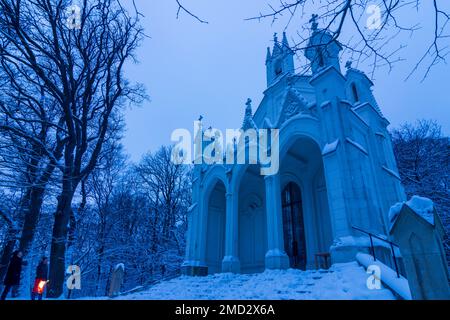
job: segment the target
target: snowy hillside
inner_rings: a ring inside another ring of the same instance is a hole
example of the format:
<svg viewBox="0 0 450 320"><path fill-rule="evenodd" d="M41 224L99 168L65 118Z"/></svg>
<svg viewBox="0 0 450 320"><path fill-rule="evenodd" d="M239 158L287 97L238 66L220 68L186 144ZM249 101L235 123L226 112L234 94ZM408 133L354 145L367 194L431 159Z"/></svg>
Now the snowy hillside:
<svg viewBox="0 0 450 320"><path fill-rule="evenodd" d="M273 270L258 274L245 275L223 274L217 274L206 277L188 277L184 276L168 281L157 284L147 291L122 296L117 299L138 300L178 300L182 299L193 300L202 299L207 300L238 299L268 300L309 299L392 299L396 299L388 289L374 290L369 290L365 284L369 275L357 264L357 262L342 264L336 264L329 270L312 271L286 270Z"/></svg>

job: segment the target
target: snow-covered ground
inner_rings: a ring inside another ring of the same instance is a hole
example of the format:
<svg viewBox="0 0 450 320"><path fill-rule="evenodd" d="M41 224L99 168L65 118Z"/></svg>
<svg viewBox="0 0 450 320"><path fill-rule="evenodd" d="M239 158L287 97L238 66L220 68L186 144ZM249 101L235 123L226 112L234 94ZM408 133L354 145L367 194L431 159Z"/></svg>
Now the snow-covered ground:
<svg viewBox="0 0 450 320"><path fill-rule="evenodd" d="M299 300L306 299L310 300L321 299L383 299L390 300L395 298L389 289L369 290L366 284L369 276L364 269L355 262L342 264L336 264L330 270L310 271L303 271L291 269L287 270L272 270L257 274L238 275L232 274L217 274L206 277L190 277L184 276L168 281L159 283L148 290L118 297L117 299L136 300L223 300L253 300L286 300L290 299Z"/></svg>

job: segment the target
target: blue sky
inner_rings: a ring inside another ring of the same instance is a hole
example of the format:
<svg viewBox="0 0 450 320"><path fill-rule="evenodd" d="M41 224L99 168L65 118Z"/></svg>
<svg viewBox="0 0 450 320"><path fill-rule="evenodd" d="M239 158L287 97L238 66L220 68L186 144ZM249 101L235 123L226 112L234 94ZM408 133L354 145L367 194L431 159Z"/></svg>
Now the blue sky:
<svg viewBox="0 0 450 320"><path fill-rule="evenodd" d="M245 18L252 17L267 9L267 1L209 0L183 1L188 8L210 23L202 24L183 13L176 19L177 6L174 0L135 0L145 17L142 22L148 35L138 52L139 63L127 66L128 78L145 84L150 100L141 106L128 109L126 113L127 129L123 143L132 160L138 161L144 153L156 150L159 146L170 143L170 135L174 129L185 128L193 131L193 122L200 114L204 116L204 126L211 125L220 129L241 127L247 97L253 98L255 109L262 98L262 93L266 87L265 64L266 47L271 46L274 32L282 33L287 21L282 19L272 24L271 20L255 21L244 21ZM374 92L379 104L392 126L397 126L405 121L414 122L417 118L437 119L443 127L445 135L450 133L450 85L450 65L440 63L422 83L420 73L406 81L406 77L431 40L432 11L428 7L418 13L408 12L401 15L402 21L419 20L423 28L410 37L398 39L409 46L399 54L405 60L397 63L389 74L387 68L380 68L374 76ZM287 30L289 38L296 37L296 32L309 16L304 15L292 20ZM370 66L359 65L359 69L369 72ZM399 43L392 43L394 49ZM350 30L346 36L352 36ZM298 67L302 61L296 61Z"/></svg>

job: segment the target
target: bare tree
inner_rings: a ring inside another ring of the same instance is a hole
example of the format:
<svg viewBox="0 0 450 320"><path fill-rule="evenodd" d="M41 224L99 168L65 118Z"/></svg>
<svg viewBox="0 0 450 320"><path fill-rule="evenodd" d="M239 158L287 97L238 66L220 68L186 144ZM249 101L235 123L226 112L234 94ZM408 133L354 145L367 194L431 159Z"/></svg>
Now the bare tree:
<svg viewBox="0 0 450 320"><path fill-rule="evenodd" d="M3 14L1 29L1 36L8 41L8 45L3 47L1 53L4 58L17 65L24 65L31 71L30 82L35 78L42 84L45 91L57 104L63 122L59 125L63 128L65 144L60 167L62 174L61 191L59 195L53 230L51 253L49 297L59 297L63 292L65 268L65 254L69 220L72 214L72 201L78 185L95 168L104 143L120 112L120 108L130 101L139 102L143 97L141 87L130 84L123 76L123 67L126 62L133 59L133 55L143 35L137 11L132 15L123 8L119 0L107 0L83 1L79 14L73 9L68 12L71 2L66 0L38 0L34 1L0 0L0 10Z"/></svg>
<svg viewBox="0 0 450 320"><path fill-rule="evenodd" d="M94 210L97 215L98 223L98 234L96 238L97 245L96 249L97 263L97 267L95 295L100 294L100 286L107 272L104 265L105 253L107 246L107 236L110 229L112 211L112 201L116 185L119 181L120 175L126 164L126 159L122 152L121 146L113 143L107 152L103 152L103 156L99 160L99 166L92 172L87 181L87 191L93 200L95 209Z"/></svg>
<svg viewBox="0 0 450 320"><path fill-rule="evenodd" d="M158 218L163 220L163 224L162 236L167 240L170 236L170 229L177 221L177 210L186 200L185 196L189 189L189 180L188 171L185 165L175 164L171 161L172 147L163 146L158 151L153 154L150 153L143 157L141 162L137 167L137 171L147 189L149 199L151 200L154 208L159 211Z"/></svg>
<svg viewBox="0 0 450 320"><path fill-rule="evenodd" d="M372 77L377 67L386 66L391 70L394 63L401 60L398 54L406 45L402 44L396 44L402 35L410 37L419 29L422 16L427 12L429 1L411 0L327 0L320 1L306 0L280 0L276 6L269 4L269 10L246 20L256 20L269 19L273 21L284 18L286 22L286 27L296 18L301 18L304 22L298 30L298 38L294 47L295 51L303 50L308 47L310 23L321 23L321 27L332 35L331 41L338 40L349 53L356 63L365 62L372 66ZM423 79L427 76L433 67L439 63L444 62L449 50L448 46L450 14L449 4L441 0L432 0L433 25L429 43L424 44L424 53L413 67L409 77L421 67L425 68ZM408 23L401 18L402 13L409 16ZM312 21L304 16L314 14ZM346 34L351 34L350 38L346 38Z"/></svg>
<svg viewBox="0 0 450 320"><path fill-rule="evenodd" d="M18 239L19 228L15 218L16 218L12 209L11 202L6 200L6 196L2 193L0 193L0 221L2 221L2 225L5 226L0 232L4 232L4 243L1 251L0 252L0 281L2 281L6 273L9 262L15 246ZM10 204L9 205L9 212L5 211L6 203Z"/></svg>
<svg viewBox="0 0 450 320"><path fill-rule="evenodd" d="M26 66L17 64L0 53L0 72L3 76L0 88L0 131L2 135L0 139L0 186L11 190L20 190L22 194L19 204L19 213L20 221L15 221L14 228L18 234L14 237L19 237L19 248L26 258L30 249L36 230L47 185L51 179L61 156L65 142L61 137L61 130L57 124L62 122L58 117L53 103L46 98L41 85L36 82L30 81L30 70ZM7 247L12 243L8 243L3 251L2 260L9 261L10 253ZM4 38L0 50L8 46L7 40ZM0 271L0 279L3 275Z"/></svg>
<svg viewBox="0 0 450 320"><path fill-rule="evenodd" d="M96 168L91 174L86 182L87 203L85 209L77 214L77 227L74 244L74 263L82 267L83 286L81 292L74 292L77 296L94 295L103 295L107 289L111 270L119 263L124 263L127 269L124 284L125 290L157 280L163 277L177 275L184 255L187 210L190 205L190 184L189 167L173 165L170 160L170 148L166 147L159 151L145 156L138 166L127 163L120 151L120 147L107 145L108 152L103 152ZM161 184L162 188L155 189L155 184L144 181L153 181ZM171 199L169 207L165 199Z"/></svg>
<svg viewBox="0 0 450 320"><path fill-rule="evenodd" d="M169 242L173 242L177 243L179 248L183 247L181 240L177 235L175 231L178 225L186 226L186 211L191 202L189 189L191 181L189 168L185 165L175 164L171 161L172 147L163 146L156 152L145 155L139 164L136 169L143 184L151 206L151 229L152 240L151 253L155 255L158 251L158 245L163 245Z"/></svg>
<svg viewBox="0 0 450 320"><path fill-rule="evenodd" d="M450 139L442 134L440 126L435 121L425 120L420 120L415 125L407 123L392 131L394 149L397 160L399 172L408 197L415 195L424 196L433 200L442 219L448 234L445 243L447 255L450 259L450 240L448 236L450 233L450 162Z"/></svg>

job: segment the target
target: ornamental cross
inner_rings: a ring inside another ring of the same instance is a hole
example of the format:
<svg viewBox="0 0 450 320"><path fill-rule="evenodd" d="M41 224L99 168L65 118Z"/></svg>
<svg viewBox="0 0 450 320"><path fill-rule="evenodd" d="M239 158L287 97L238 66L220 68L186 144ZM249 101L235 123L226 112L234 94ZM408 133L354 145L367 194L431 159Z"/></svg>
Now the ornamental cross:
<svg viewBox="0 0 450 320"><path fill-rule="evenodd" d="M317 14L313 14L309 22L312 23L312 30L317 30L318 25L317 20L318 16Z"/></svg>

